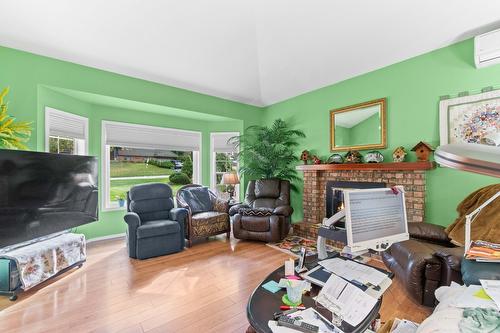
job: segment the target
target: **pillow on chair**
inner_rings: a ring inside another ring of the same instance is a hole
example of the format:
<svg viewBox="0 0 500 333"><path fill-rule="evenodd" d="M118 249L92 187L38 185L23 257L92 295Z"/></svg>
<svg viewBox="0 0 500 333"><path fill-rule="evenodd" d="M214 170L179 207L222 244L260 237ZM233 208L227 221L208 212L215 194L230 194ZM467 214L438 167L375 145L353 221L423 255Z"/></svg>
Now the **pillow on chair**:
<svg viewBox="0 0 500 333"><path fill-rule="evenodd" d="M190 208L192 213L194 214L202 212L212 211L213 205L210 196L209 191L207 187L193 187L191 188L185 189L181 191L180 196L184 202L186 202Z"/></svg>
<svg viewBox="0 0 500 333"><path fill-rule="evenodd" d="M245 216L253 216L262 217L271 216L272 214L272 210L264 208L257 209L247 208L240 208L238 212L242 215Z"/></svg>

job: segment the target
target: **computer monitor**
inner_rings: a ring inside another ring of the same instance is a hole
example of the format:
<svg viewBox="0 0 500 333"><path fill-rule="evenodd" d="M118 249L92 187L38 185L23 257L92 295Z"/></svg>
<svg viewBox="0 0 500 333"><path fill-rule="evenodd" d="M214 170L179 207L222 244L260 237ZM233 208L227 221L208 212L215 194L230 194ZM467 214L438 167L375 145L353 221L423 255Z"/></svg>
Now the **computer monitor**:
<svg viewBox="0 0 500 333"><path fill-rule="evenodd" d="M401 186L396 186L392 188L386 188L355 190L344 190L344 201L346 220L346 227L347 245L353 253L354 252L369 249L380 251L384 250L394 243L409 239L405 201L404 188Z"/></svg>

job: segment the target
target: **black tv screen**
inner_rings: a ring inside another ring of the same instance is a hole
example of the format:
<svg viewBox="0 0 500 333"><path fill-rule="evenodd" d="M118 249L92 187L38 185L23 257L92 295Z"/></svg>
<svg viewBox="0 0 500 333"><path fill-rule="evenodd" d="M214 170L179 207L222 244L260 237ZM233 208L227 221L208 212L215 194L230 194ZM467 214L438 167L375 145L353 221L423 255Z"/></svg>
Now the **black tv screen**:
<svg viewBox="0 0 500 333"><path fill-rule="evenodd" d="M57 154L0 149L0 248L35 239L39 237L59 232L98 220L98 166L96 157Z"/></svg>

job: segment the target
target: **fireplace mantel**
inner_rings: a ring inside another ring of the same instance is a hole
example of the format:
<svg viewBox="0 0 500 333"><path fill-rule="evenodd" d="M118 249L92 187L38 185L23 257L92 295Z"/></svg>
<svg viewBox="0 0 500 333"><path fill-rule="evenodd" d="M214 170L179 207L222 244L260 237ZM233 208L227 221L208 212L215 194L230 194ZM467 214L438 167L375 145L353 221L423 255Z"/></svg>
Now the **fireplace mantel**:
<svg viewBox="0 0 500 333"><path fill-rule="evenodd" d="M304 171L325 171L348 170L355 170L378 171L406 171L429 170L434 169L436 165L435 162L429 161L417 161L419 162L377 163L370 163L348 164L338 164L300 165L296 167L297 170Z"/></svg>
<svg viewBox="0 0 500 333"><path fill-rule="evenodd" d="M317 238L317 227L322 221L326 214L326 186L329 181L350 182L384 183L388 187L399 185L405 186L405 198L408 222L425 222L426 173L436 167L435 162L425 161L421 162L377 163L351 164L336 164L302 165L295 167L304 173L303 196L302 200L303 212L303 222L294 224L293 231L295 235L313 239Z"/></svg>

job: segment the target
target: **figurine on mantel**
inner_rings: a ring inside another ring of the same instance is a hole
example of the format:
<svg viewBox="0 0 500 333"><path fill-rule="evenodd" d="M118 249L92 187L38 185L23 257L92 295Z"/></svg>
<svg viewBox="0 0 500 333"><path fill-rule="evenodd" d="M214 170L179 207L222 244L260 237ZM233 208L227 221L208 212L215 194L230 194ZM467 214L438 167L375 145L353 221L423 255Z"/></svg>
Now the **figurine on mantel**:
<svg viewBox="0 0 500 333"><path fill-rule="evenodd" d="M410 150L415 152L418 161L429 161L429 157L434 150L434 147L427 143L422 141L419 142Z"/></svg>
<svg viewBox="0 0 500 333"><path fill-rule="evenodd" d="M330 156L327 161L328 164L342 164L344 162L344 158L339 154L335 153Z"/></svg>
<svg viewBox="0 0 500 333"><path fill-rule="evenodd" d="M320 158L319 158L315 155L312 156L313 164L318 165L322 163Z"/></svg>
<svg viewBox="0 0 500 333"><path fill-rule="evenodd" d="M394 150L392 155L394 163L395 162L404 162L407 153L404 147L403 146L399 146Z"/></svg>
<svg viewBox="0 0 500 333"><path fill-rule="evenodd" d="M362 163L362 156L359 151L353 150L349 150L344 157L345 163Z"/></svg>
<svg viewBox="0 0 500 333"><path fill-rule="evenodd" d="M303 161L304 165L307 165L308 163L309 158L310 160L309 151L307 150L303 150L301 154L300 159L301 160Z"/></svg>
<svg viewBox="0 0 500 333"><path fill-rule="evenodd" d="M364 158L366 163L379 163L383 162L384 158L382 154L378 151L371 151L367 153Z"/></svg>

